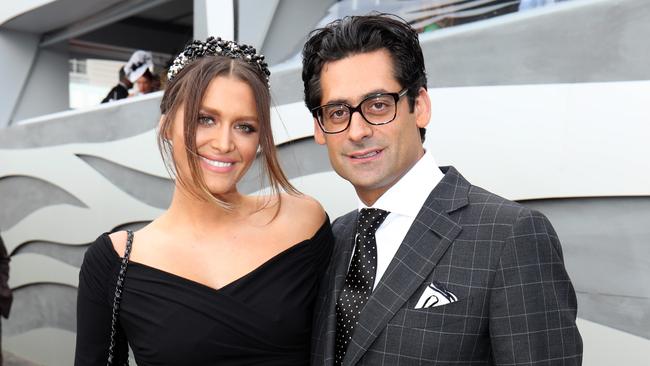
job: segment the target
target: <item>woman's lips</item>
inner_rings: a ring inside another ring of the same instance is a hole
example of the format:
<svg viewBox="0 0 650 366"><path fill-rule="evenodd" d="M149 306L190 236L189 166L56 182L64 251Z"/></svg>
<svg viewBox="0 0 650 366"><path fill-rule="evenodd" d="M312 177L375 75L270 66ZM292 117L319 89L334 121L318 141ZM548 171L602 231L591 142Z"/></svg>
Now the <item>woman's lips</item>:
<svg viewBox="0 0 650 366"><path fill-rule="evenodd" d="M225 159L218 160L216 159L210 159L200 155L201 162L205 164L206 168L212 171L219 172L226 172L230 171L233 167L235 161L224 161Z"/></svg>

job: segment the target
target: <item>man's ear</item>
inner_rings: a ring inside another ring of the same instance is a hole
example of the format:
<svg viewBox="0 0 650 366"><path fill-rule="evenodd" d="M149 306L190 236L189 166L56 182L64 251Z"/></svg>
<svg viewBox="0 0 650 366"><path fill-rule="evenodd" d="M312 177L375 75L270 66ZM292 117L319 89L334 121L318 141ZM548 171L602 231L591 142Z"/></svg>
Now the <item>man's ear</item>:
<svg viewBox="0 0 650 366"><path fill-rule="evenodd" d="M322 131L316 118L313 119L314 125L314 138L317 144L323 145L326 144L325 135L323 131Z"/></svg>
<svg viewBox="0 0 650 366"><path fill-rule="evenodd" d="M431 102L426 88L420 87L418 94L415 100L414 111L416 115L416 123L417 127L421 128L425 128L429 123L431 116Z"/></svg>

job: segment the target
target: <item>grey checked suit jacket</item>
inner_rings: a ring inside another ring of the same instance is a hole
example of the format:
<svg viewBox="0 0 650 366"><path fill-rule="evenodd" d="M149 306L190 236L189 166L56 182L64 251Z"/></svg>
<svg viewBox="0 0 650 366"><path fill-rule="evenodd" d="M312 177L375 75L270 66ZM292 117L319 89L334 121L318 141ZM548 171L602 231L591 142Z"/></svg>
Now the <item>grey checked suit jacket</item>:
<svg viewBox="0 0 650 366"><path fill-rule="evenodd" d="M560 242L548 219L543 215L470 184L453 167L441 168L446 175L430 194L386 271L362 311L342 365L580 365L582 358L582 340L575 323L577 307L575 293L564 266ZM336 242L331 263L323 279L315 311L312 345L312 365L333 365L336 299L342 287L353 247L357 210L336 219L333 225ZM457 302L427 309L413 309L427 285L436 279L459 298Z"/></svg>

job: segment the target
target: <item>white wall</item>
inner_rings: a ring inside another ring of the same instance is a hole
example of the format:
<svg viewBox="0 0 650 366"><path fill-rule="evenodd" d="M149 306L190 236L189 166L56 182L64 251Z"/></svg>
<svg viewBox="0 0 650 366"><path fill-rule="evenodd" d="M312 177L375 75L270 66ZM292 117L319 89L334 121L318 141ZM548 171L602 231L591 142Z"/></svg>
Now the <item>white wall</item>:
<svg viewBox="0 0 650 366"><path fill-rule="evenodd" d="M55 1L57 0L21 0L19 1L3 1L0 7L0 25L1 25L15 17L31 10Z"/></svg>
<svg viewBox="0 0 650 366"><path fill-rule="evenodd" d="M0 67L0 79L4 85L0 89L0 128L7 126L15 110L16 104L21 97L24 86L30 74L32 65L36 56L38 47L39 37L31 34L0 29Z"/></svg>
<svg viewBox="0 0 650 366"><path fill-rule="evenodd" d="M24 119L66 110L69 108L69 63L67 54L41 49L38 53L26 84L12 118L12 122Z"/></svg>

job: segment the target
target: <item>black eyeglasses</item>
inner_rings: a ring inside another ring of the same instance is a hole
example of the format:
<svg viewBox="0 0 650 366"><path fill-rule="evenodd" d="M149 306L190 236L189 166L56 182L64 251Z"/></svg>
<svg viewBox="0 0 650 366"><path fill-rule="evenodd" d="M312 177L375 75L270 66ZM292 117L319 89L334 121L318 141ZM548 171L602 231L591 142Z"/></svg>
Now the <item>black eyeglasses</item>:
<svg viewBox="0 0 650 366"><path fill-rule="evenodd" d="M311 112L317 120L321 129L324 133L333 134L342 132L349 127L353 113L358 112L364 119L368 123L372 125L381 125L389 123L395 119L397 110L397 104L399 100L409 90L406 88L397 93L379 93L371 95L362 100L355 108L345 103L335 103L323 105L312 109Z"/></svg>

